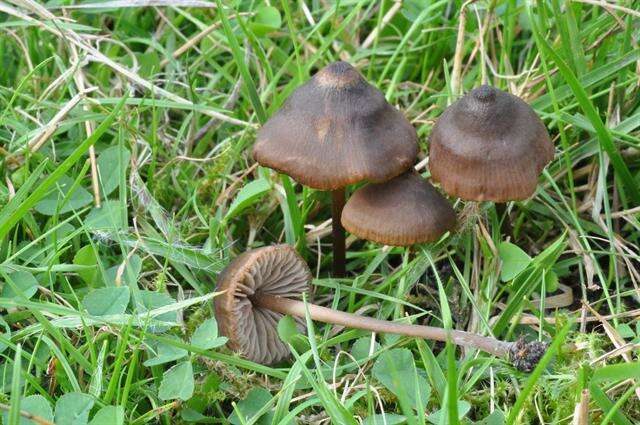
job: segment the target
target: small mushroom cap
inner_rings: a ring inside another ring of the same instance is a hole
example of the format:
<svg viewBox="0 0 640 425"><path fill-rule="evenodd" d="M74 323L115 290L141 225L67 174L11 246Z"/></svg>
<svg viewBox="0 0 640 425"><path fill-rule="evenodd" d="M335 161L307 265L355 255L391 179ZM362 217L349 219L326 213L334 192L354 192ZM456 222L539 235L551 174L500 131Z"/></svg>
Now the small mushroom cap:
<svg viewBox="0 0 640 425"><path fill-rule="evenodd" d="M227 337L229 348L240 353L247 359L262 364L272 364L286 359L290 354L288 346L278 337L277 326L283 314L252 306L252 298L265 294L289 298L300 298L303 292L307 291L312 275L307 265L292 247L287 245L277 245L250 250L242 254L232 261L218 277L217 291L226 291L215 298L215 312L221 334Z"/></svg>
<svg viewBox="0 0 640 425"><path fill-rule="evenodd" d="M554 148L544 125L530 106L519 98L489 86L484 85L473 90L447 108L436 122L430 136L430 154L429 165L432 178L440 183L444 191L451 195L468 200L501 202L526 199L534 193L541 170L554 158Z"/></svg>
<svg viewBox="0 0 640 425"><path fill-rule="evenodd" d="M414 172L410 171L384 183L378 184L369 184L357 190L347 202L342 213L342 224L350 232L361 238L388 245L399 246L406 246L414 244L432 242L438 239L445 233L454 229L456 225L456 214L447 200L427 181Z"/></svg>
<svg viewBox="0 0 640 425"><path fill-rule="evenodd" d="M260 164L291 176L298 182L316 189L333 190L361 181L382 182L401 174L413 164L418 152L416 131L401 113L387 102L381 92L366 82L359 72L346 62L335 62L324 68L306 83L294 91L279 110L259 130L253 152L254 157Z"/></svg>

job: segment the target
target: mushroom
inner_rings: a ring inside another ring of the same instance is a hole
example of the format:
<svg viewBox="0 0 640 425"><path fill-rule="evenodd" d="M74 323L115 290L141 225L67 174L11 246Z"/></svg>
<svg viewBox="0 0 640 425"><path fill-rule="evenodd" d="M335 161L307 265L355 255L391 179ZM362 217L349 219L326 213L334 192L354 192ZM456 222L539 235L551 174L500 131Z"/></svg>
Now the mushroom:
<svg viewBox="0 0 640 425"><path fill-rule="evenodd" d="M326 66L290 95L283 105L259 130L253 152L254 159L262 165L289 175L297 181L312 188L332 191L333 265L334 276L344 276L345 264L345 247L344 232L340 219L345 200L345 187L361 181L384 182L400 174L412 166L418 152L417 135L415 130L399 111L387 102L380 91L366 82L360 73L348 63L340 61Z"/></svg>
<svg viewBox="0 0 640 425"><path fill-rule="evenodd" d="M519 98L487 85L483 85L473 90L447 108L436 122L430 136L430 151L429 166L432 178L440 183L444 191L451 195L467 200L502 202L527 199L534 193L540 172L553 159L554 149L545 126L530 106Z"/></svg>
<svg viewBox="0 0 640 425"><path fill-rule="evenodd" d="M229 338L228 344L231 349L239 352L245 357L257 363L274 364L289 357L289 348L278 338L277 323L285 314L304 319L307 309L312 320L381 333L390 333L438 341L451 340L454 344L484 351L493 355L512 360L519 369L528 371L533 369L546 350L546 344L539 342L506 342L468 332L434 327L396 323L339 311L312 304L307 304L299 299L307 289L312 276L308 266L292 247L287 245L277 245L247 251L233 260L221 274L218 283L218 289L224 293L215 298L215 311L221 333Z"/></svg>
<svg viewBox="0 0 640 425"><path fill-rule="evenodd" d="M540 172L554 157L554 147L544 125L531 107L520 98L487 85L483 85L473 90L447 108L436 122L430 136L429 166L432 178L439 183L444 191L453 196L472 201L493 201L500 216L504 215L506 201L525 200L534 193ZM504 229L511 229L507 218L503 223Z"/></svg>
<svg viewBox="0 0 640 425"><path fill-rule="evenodd" d="M294 249L288 245L277 245L247 251L235 258L223 271L219 277L217 287L219 291L226 291L215 298L215 310L220 332L229 338L228 345L232 350L241 352L244 356L253 361L264 364L276 363L288 357L289 349L278 337L277 324L284 314L258 305L255 301L270 296L276 296L294 299L300 298L308 288L308 282L313 278L307 265Z"/></svg>
<svg viewBox="0 0 640 425"><path fill-rule="evenodd" d="M456 214L449 203L428 181L423 179L414 171L410 171L386 182L378 184L372 183L356 190L345 206L342 215L342 223L349 232L359 237L386 245L405 246L436 241L445 233L454 229L456 225Z"/></svg>

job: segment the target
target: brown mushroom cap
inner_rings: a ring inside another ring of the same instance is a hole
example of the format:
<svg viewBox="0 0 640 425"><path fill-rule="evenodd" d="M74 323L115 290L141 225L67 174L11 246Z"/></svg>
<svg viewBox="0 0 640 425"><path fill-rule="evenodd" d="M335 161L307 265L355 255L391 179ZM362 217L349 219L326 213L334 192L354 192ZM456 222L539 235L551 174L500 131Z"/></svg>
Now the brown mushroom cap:
<svg viewBox="0 0 640 425"><path fill-rule="evenodd" d="M423 179L416 173L412 171L381 184L369 184L355 191L345 206L342 215L343 226L350 232L362 238L387 245L402 246L435 241L446 232L454 229L456 225L456 214L449 203L427 180Z"/></svg>
<svg viewBox="0 0 640 425"><path fill-rule="evenodd" d="M322 69L309 81L294 91L279 110L265 123L258 133L253 152L254 159L262 165L289 175L302 184L318 189L333 190L361 181L382 182L401 174L413 164L418 152L417 135L415 130L399 111L388 103L381 92L366 82L359 72L346 62L335 62Z"/></svg>
<svg viewBox="0 0 640 425"><path fill-rule="evenodd" d="M245 252L232 261L218 278L217 290L226 292L215 298L215 310L220 332L229 339L228 344L229 348L242 354L245 358L261 364L272 364L286 359L290 354L288 346L280 340L277 331L277 325L283 314L254 306L251 298L266 294L289 298L300 298L303 292L307 291L312 275L307 265L292 247L287 245L276 245L257 249Z"/></svg>
<svg viewBox="0 0 640 425"><path fill-rule="evenodd" d="M519 98L489 86L484 85L473 90L447 108L436 122L430 136L430 153L429 166L432 178L440 183L444 191L451 195L469 200L501 202L526 199L534 193L540 172L553 157L554 149L545 126L530 106Z"/></svg>

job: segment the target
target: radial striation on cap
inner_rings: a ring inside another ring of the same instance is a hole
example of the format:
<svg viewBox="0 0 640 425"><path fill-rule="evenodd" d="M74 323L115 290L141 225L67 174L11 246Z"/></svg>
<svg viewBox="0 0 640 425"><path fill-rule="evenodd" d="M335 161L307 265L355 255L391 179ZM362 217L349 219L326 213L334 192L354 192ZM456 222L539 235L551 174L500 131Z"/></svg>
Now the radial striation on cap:
<svg viewBox="0 0 640 425"><path fill-rule="evenodd" d="M447 200L427 181L414 172L410 171L387 182L379 184L369 184L357 190L345 205L342 216L342 223L347 230L361 238L388 245L404 246L435 241L448 231L452 231L456 226L456 214Z"/></svg>
<svg viewBox="0 0 640 425"><path fill-rule="evenodd" d="M440 183L444 191L453 196L468 200L501 202L526 199L534 193L542 169L554 158L554 148L544 124L529 105L517 97L487 85L483 85L473 90L447 108L436 122L430 136L430 147L429 166L433 180Z"/></svg>
<svg viewBox="0 0 640 425"><path fill-rule="evenodd" d="M260 164L291 176L300 183L317 189L334 190L361 181L382 182L401 174L413 164L418 152L416 131L398 110L387 102L381 92L365 81L358 71L346 62L335 62L322 69L305 84L294 91L279 110L259 130L252 155Z"/></svg>
<svg viewBox="0 0 640 425"><path fill-rule="evenodd" d="M263 294L289 298L301 298L302 293L307 291L312 275L307 265L292 247L287 245L276 245L257 249L245 252L232 261L218 278L217 290L225 292L215 298L215 310L220 332L229 339L228 344L229 348L242 354L245 358L261 364L272 364L286 359L290 353L286 344L278 337L277 326L283 315L263 308L254 307L252 300Z"/></svg>

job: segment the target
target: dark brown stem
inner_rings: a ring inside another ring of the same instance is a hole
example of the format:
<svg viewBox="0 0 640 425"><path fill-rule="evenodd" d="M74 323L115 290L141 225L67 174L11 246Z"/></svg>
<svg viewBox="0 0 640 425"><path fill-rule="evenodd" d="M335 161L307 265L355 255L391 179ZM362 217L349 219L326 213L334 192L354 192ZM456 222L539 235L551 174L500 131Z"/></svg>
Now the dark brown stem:
<svg viewBox="0 0 640 425"><path fill-rule="evenodd" d="M345 231L341 223L341 217L345 202L345 192L344 188L332 190L332 226L333 248L333 276L338 278L346 276L346 256Z"/></svg>
<svg viewBox="0 0 640 425"><path fill-rule="evenodd" d="M404 324L377 319L344 312L312 304L307 304L311 318L316 321L344 326L351 328L367 330L380 333L389 333L445 342L450 338L454 344L480 350L499 357L507 358L515 343L501 341L497 339L463 331L453 330L449 331L443 328L427 326ZM285 314L305 318L305 303L301 301L292 299L261 294L251 301L256 306Z"/></svg>

